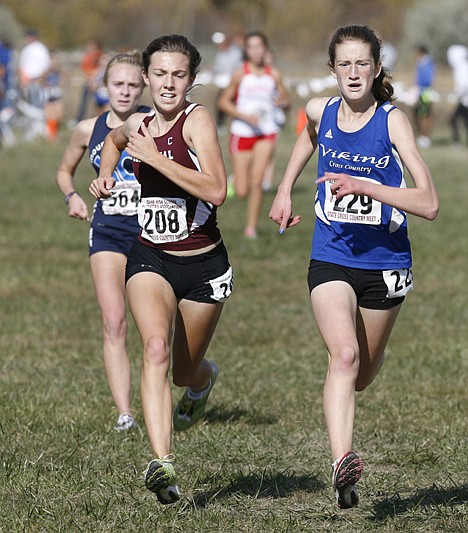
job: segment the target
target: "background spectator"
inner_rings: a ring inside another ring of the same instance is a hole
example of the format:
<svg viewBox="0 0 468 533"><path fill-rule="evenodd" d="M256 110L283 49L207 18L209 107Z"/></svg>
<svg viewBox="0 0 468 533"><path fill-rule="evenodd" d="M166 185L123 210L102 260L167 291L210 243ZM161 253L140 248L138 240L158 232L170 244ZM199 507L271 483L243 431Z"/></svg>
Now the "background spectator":
<svg viewBox="0 0 468 533"><path fill-rule="evenodd" d="M111 55L107 53L103 53L100 58L98 67L96 71L95 75L90 84L93 94L93 99L95 106L96 113L99 114L109 109L109 95L107 86L104 82L105 74L108 65L111 58Z"/></svg>
<svg viewBox="0 0 468 533"><path fill-rule="evenodd" d="M385 68L387 68L391 73L394 69L398 58L398 52L393 44L386 40L382 39L381 51L382 59L382 63Z"/></svg>
<svg viewBox="0 0 468 533"><path fill-rule="evenodd" d="M46 131L48 140L55 141L57 137L60 123L63 120L64 110L62 95L62 69L60 63L59 56L57 51L52 51L50 55L51 57L51 66L44 77L45 103Z"/></svg>
<svg viewBox="0 0 468 533"><path fill-rule="evenodd" d="M12 62L12 49L8 41L4 38L0 38L0 109L4 107L7 94L12 82L11 68Z"/></svg>
<svg viewBox="0 0 468 533"><path fill-rule="evenodd" d="M415 69L415 80L419 94L417 103L414 109L414 114L418 145L422 148L427 148L431 146L432 118L432 95L431 90L435 76L435 64L425 45L421 45L415 48L417 57Z"/></svg>
<svg viewBox="0 0 468 533"><path fill-rule="evenodd" d="M8 40L4 38L0 38L0 143L11 147L16 141L15 136L11 127L11 123L15 113L13 103L16 98L16 78L13 65L13 50Z"/></svg>
<svg viewBox="0 0 468 533"><path fill-rule="evenodd" d="M237 42L232 41L231 38L226 37L224 33L219 32L215 32L212 37L212 41L217 47L213 62L212 70L214 78L214 84L219 88L216 101L216 121L218 128L223 127L226 115L223 110L220 109L217 103L221 94L222 90L228 86L230 82L232 74L243 62L243 35L240 37L242 45Z"/></svg>
<svg viewBox="0 0 468 533"><path fill-rule="evenodd" d="M76 118L76 123L84 119L86 115L89 98L93 92L93 84L97 73L100 67L100 63L101 57L104 53L101 42L97 39L92 39L87 42L86 50L81 62L80 66L85 79L82 91L80 103Z"/></svg>
<svg viewBox="0 0 468 533"><path fill-rule="evenodd" d="M461 141L460 133L458 125L460 121L464 124L468 138L468 47L461 45L451 45L447 51L447 60L452 70L454 87L455 94L457 99L457 103L454 111L450 118L450 123L452 130L453 141L455 145L459 145Z"/></svg>
<svg viewBox="0 0 468 533"><path fill-rule="evenodd" d="M45 118L44 113L45 97L45 93L43 85L43 77L51 66L51 60L48 48L39 40L37 31L33 29L27 32L25 36L26 44L20 52L18 66L18 73L21 92L23 100L21 111L22 111L26 119L24 136L26 140L31 140L37 137L45 135Z"/></svg>

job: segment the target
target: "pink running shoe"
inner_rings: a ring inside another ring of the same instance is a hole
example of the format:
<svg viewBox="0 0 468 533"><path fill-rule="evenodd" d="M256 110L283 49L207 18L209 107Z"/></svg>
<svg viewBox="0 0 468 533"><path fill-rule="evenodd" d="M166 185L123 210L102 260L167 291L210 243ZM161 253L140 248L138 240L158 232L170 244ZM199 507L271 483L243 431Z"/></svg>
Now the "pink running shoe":
<svg viewBox="0 0 468 533"><path fill-rule="evenodd" d="M340 508L345 509L355 507L359 504L359 497L357 489L355 485L361 477L363 472L364 464L362 460L357 453L353 451L348 451L342 458L335 461L332 466L332 478L333 490L335 490L337 503Z"/></svg>

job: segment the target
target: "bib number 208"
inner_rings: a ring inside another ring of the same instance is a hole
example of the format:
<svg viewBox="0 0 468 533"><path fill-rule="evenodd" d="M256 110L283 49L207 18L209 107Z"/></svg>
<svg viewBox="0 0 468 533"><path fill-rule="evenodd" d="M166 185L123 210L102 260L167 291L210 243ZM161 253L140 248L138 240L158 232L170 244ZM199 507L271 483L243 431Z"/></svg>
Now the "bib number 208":
<svg viewBox="0 0 468 533"><path fill-rule="evenodd" d="M184 199L176 198L168 198L153 197L149 198L143 198L140 204L138 216L140 226L142 230L141 236L155 243L160 243L173 242L185 239L188 235L186 203Z"/></svg>
<svg viewBox="0 0 468 533"><path fill-rule="evenodd" d="M180 230L180 225L178 217L178 211L174 209L168 211L161 209L157 210L145 209L145 218L144 230L148 235L152 235L156 233L161 234L178 234Z"/></svg>

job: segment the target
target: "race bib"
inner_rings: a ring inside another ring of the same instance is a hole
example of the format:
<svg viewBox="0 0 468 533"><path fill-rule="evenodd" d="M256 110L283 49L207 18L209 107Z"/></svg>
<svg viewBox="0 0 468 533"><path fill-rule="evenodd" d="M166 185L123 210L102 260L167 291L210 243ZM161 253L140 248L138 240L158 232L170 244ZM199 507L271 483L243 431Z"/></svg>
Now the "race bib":
<svg viewBox="0 0 468 533"><path fill-rule="evenodd" d="M138 219L141 230L142 237L156 244L179 241L188 237L187 215L186 201L181 198L172 198L150 197L142 199L138 208Z"/></svg>
<svg viewBox="0 0 468 533"><path fill-rule="evenodd" d="M268 130L271 126L276 124L275 117L276 109L272 102L266 100L256 100L243 105L242 111L247 114L252 115L258 117L258 127L261 131ZM278 110L280 114L282 110Z"/></svg>
<svg viewBox="0 0 468 533"><path fill-rule="evenodd" d="M373 225L377 225L381 223L381 211L382 203L367 196L359 195L347 195L338 200L332 195L331 188L333 181L325 181L325 204L324 209L326 217L331 221ZM371 182L376 184L380 184L378 181L367 178L352 176L356 179Z"/></svg>
<svg viewBox="0 0 468 533"><path fill-rule="evenodd" d="M387 298L401 297L405 296L414 289L413 276L411 268L406 268L404 269L399 269L383 271L383 277L388 289Z"/></svg>
<svg viewBox="0 0 468 533"><path fill-rule="evenodd" d="M137 214L140 197L141 188L138 181L134 180L135 181L120 181L116 183L112 190L112 196L106 199L102 199L102 208L105 215L119 215L132 216Z"/></svg>
<svg viewBox="0 0 468 533"><path fill-rule="evenodd" d="M274 107L272 103L267 99L255 99L254 101L244 102L242 104L242 112L245 112L247 114L259 117L264 118L272 114L272 111Z"/></svg>
<svg viewBox="0 0 468 533"><path fill-rule="evenodd" d="M215 279L209 280L209 282L212 288L212 294L210 297L214 300L220 302L224 302L230 295L232 291L233 285L233 274L232 267L228 267L230 268L222 275Z"/></svg>

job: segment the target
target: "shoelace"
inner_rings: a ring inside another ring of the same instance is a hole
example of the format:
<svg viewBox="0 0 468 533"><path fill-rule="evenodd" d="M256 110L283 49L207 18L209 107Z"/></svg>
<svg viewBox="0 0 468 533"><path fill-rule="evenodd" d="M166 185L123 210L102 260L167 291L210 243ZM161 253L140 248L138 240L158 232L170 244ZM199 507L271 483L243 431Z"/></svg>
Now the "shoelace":
<svg viewBox="0 0 468 533"><path fill-rule="evenodd" d="M153 461L154 460L155 460L162 463L171 463L171 464L175 462L175 455L173 454L169 454L162 457L163 458L158 458L154 459L149 463L147 468L143 473L143 474L145 477L149 469L149 467Z"/></svg>

